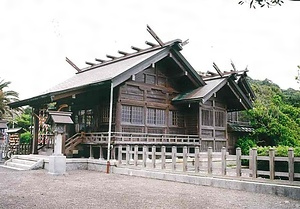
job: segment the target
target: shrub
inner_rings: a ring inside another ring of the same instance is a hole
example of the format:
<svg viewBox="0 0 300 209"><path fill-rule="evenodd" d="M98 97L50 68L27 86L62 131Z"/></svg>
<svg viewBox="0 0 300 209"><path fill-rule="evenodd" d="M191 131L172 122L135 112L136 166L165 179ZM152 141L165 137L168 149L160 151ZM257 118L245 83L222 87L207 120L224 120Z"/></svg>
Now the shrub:
<svg viewBox="0 0 300 209"><path fill-rule="evenodd" d="M244 136L244 137L239 138L236 144L236 147L240 147L241 149L242 155L249 155L249 150L252 148L257 146L256 141L252 138L248 136Z"/></svg>
<svg viewBox="0 0 300 209"><path fill-rule="evenodd" d="M30 132L24 132L26 133L22 133L20 136L20 141L21 145L23 143L29 144L31 140L32 137Z"/></svg>

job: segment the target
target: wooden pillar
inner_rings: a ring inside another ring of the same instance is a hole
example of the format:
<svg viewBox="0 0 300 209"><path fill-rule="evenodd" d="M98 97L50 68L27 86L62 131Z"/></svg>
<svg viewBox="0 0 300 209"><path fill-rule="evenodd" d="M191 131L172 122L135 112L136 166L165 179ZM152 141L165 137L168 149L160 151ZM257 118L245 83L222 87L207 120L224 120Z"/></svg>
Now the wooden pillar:
<svg viewBox="0 0 300 209"><path fill-rule="evenodd" d="M93 159L94 159L93 153L93 149L91 144L90 146L90 157L88 158Z"/></svg>
<svg viewBox="0 0 300 209"><path fill-rule="evenodd" d="M152 146L152 168L155 168L156 167L156 163L155 165L156 161L156 146Z"/></svg>
<svg viewBox="0 0 300 209"><path fill-rule="evenodd" d="M221 158L222 163L221 161L222 165L222 175L224 175L225 177L226 173L226 165L227 167L226 160L226 148L224 147L223 146L221 152L222 158L221 156L222 160Z"/></svg>
<svg viewBox="0 0 300 209"><path fill-rule="evenodd" d="M103 157L103 149L101 145L99 148L99 159L101 160L105 159Z"/></svg>
<svg viewBox="0 0 300 209"><path fill-rule="evenodd" d="M208 150L208 154L207 152L208 156L208 165L207 170L208 168L208 173L209 175L212 174L212 147L209 147Z"/></svg>
<svg viewBox="0 0 300 209"><path fill-rule="evenodd" d="M142 156L143 160L143 165L144 169L146 166L148 155L147 153L148 151L147 152L148 148L147 146L143 146L143 158Z"/></svg>
<svg viewBox="0 0 300 209"><path fill-rule="evenodd" d="M252 154L252 176L253 178L257 178L257 148L253 148L252 151L253 149Z"/></svg>
<svg viewBox="0 0 300 209"><path fill-rule="evenodd" d="M172 171L176 171L176 159L177 155L176 157L177 153L177 149L176 146L172 146Z"/></svg>
<svg viewBox="0 0 300 209"><path fill-rule="evenodd" d="M241 148L237 147L239 148L236 148L236 176L239 177L241 176Z"/></svg>
<svg viewBox="0 0 300 209"><path fill-rule="evenodd" d="M198 146L196 147L195 148L195 163L194 164L195 168L195 172L198 173L200 170L200 164L199 166L200 162L199 164L200 158L200 151Z"/></svg>
<svg viewBox="0 0 300 209"><path fill-rule="evenodd" d="M126 148L126 165L129 165L130 158L129 160L130 157L129 154L130 156L129 152L130 154L130 145L127 145Z"/></svg>
<svg viewBox="0 0 300 209"><path fill-rule="evenodd" d="M165 157L166 152L166 148L167 147L163 146L161 148L161 169L165 169L166 167L166 155Z"/></svg>
<svg viewBox="0 0 300 209"><path fill-rule="evenodd" d="M119 145L118 148L118 163L119 165L122 164L122 148L123 150L122 145Z"/></svg>
<svg viewBox="0 0 300 209"><path fill-rule="evenodd" d="M37 117L39 114L39 110L38 108L34 108L34 112L33 110L34 116L34 126L33 137L32 152L34 154L38 154L38 140L39 124L39 118Z"/></svg>
<svg viewBox="0 0 300 209"><path fill-rule="evenodd" d="M289 177L289 181L294 181L294 153L293 148L289 148L288 151L288 163Z"/></svg>
<svg viewBox="0 0 300 209"><path fill-rule="evenodd" d="M187 148L185 145L183 148L183 172L186 172L187 170Z"/></svg>
<svg viewBox="0 0 300 209"><path fill-rule="evenodd" d="M138 145L135 145L134 148L134 166L137 166L138 162Z"/></svg>
<svg viewBox="0 0 300 209"><path fill-rule="evenodd" d="M274 148L271 147L269 150L269 166L270 176L270 180L274 180L275 176L275 152Z"/></svg>

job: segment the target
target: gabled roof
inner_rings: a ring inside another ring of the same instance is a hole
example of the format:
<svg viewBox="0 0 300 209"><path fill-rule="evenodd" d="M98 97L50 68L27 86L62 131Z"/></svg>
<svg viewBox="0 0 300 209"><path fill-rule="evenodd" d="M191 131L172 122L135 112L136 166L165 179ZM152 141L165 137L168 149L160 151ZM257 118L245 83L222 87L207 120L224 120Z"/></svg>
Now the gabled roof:
<svg viewBox="0 0 300 209"><path fill-rule="evenodd" d="M227 78L223 78L221 79L217 79L209 81L206 81L206 85L193 90L192 91L181 94L180 94L174 98L173 99L172 101L176 102L181 101L200 101L201 103L205 103L210 97L224 86L227 82Z"/></svg>
<svg viewBox="0 0 300 209"><path fill-rule="evenodd" d="M154 45L152 47L143 50L139 49L137 52L97 64L91 66L80 70L79 72L69 79L49 89L41 95L9 104L11 108L27 105L32 105L39 101L41 103L48 103L52 101L55 96L58 96L64 93L86 89L86 88L109 83L112 83L114 87L129 79L133 75L139 73L153 64L168 56L174 56L176 60L178 60L188 74L191 75L190 79L192 79L197 86L206 85L202 79L187 61L178 51L182 49L180 45L181 40L176 40L166 43L162 46Z"/></svg>
<svg viewBox="0 0 300 209"><path fill-rule="evenodd" d="M215 75L205 78L206 85L198 88L191 91L180 94L174 98L173 98L172 102L195 102L195 101L199 102L203 104L216 93L220 90L227 85L230 90L235 97L236 103L239 103L243 109L248 109L252 108L252 104L250 98L247 97L245 93L239 86L235 81L237 74L236 72L230 72L232 73L227 73L224 75ZM233 111L234 109L229 108L230 111ZM251 89L250 85L248 87ZM242 108L236 108L238 109L236 110L240 109Z"/></svg>

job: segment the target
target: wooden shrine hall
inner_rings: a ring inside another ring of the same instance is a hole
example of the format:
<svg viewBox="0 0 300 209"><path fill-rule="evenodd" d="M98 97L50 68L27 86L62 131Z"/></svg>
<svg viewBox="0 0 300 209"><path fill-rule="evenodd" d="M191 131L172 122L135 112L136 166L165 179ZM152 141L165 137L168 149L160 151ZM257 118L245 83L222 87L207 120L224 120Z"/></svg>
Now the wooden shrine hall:
<svg viewBox="0 0 300 209"><path fill-rule="evenodd" d="M54 86L44 93L31 98L11 103L9 107L14 108L27 105L33 107L34 120L33 153L37 154L41 146L39 141L42 136L41 129L41 114L46 115L50 103L55 110L71 111L74 124L67 127L67 133L64 138L64 153L68 156L78 157L87 156L92 152L101 157L105 155L109 158L115 154L116 145L153 145L170 147L174 146L199 146L201 151L206 151L208 147L212 147L214 151L220 151L222 147L226 147L228 142L227 123L227 112L246 110L252 108L253 92L246 79L248 70L223 72L215 65L216 73L199 74L191 65L180 52L183 48L183 42L179 39L163 43L148 25L147 29L157 42L157 44L146 42L149 48L144 49L133 47L134 52L130 53L119 51L120 57L108 55L106 60L95 59L95 63L87 62L87 67L80 69L67 58L67 62L76 69L76 74L64 82ZM47 135L51 137L51 133Z"/></svg>

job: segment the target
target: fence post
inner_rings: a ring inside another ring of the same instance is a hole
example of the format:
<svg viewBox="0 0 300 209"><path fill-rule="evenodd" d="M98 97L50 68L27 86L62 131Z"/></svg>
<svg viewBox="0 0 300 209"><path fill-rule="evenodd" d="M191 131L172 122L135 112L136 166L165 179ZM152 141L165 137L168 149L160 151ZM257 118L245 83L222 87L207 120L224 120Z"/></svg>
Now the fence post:
<svg viewBox="0 0 300 209"><path fill-rule="evenodd" d="M252 164L253 156L253 152L252 147L249 151L249 170L252 171L252 167L253 163ZM251 174L250 172L249 177L252 177L252 173Z"/></svg>
<svg viewBox="0 0 300 209"><path fill-rule="evenodd" d="M183 172L186 172L187 170L187 148L185 145L183 148Z"/></svg>
<svg viewBox="0 0 300 209"><path fill-rule="evenodd" d="M156 146L152 146L152 168L155 168L157 166L155 165L156 159Z"/></svg>
<svg viewBox="0 0 300 209"><path fill-rule="evenodd" d="M172 171L176 171L176 160L177 150L176 146L172 146Z"/></svg>
<svg viewBox="0 0 300 209"><path fill-rule="evenodd" d="M138 145L135 145L134 150L134 166L137 166L138 158Z"/></svg>
<svg viewBox="0 0 300 209"><path fill-rule="evenodd" d="M221 155L222 167L222 175L226 175L226 165L227 167L226 158L226 148L224 147L222 147L221 153L222 157Z"/></svg>
<svg viewBox="0 0 300 209"><path fill-rule="evenodd" d="M293 148L289 148L288 151L288 161L289 177L289 181L294 181L294 152Z"/></svg>
<svg viewBox="0 0 300 209"><path fill-rule="evenodd" d="M130 151L130 145L127 145L126 148L126 165L129 165L129 159L130 161L129 157L130 159L130 153L129 155Z"/></svg>
<svg viewBox="0 0 300 209"><path fill-rule="evenodd" d="M252 148L252 176L253 178L257 178L257 148Z"/></svg>
<svg viewBox="0 0 300 209"><path fill-rule="evenodd" d="M212 174L212 147L208 147L208 174Z"/></svg>
<svg viewBox="0 0 300 209"><path fill-rule="evenodd" d="M200 153L198 145L196 148L195 146L195 165L194 163L195 168L195 172L198 173L200 169L199 168L199 163Z"/></svg>
<svg viewBox="0 0 300 209"><path fill-rule="evenodd" d="M162 146L161 149L161 169L165 169L166 167L166 163L165 165L166 161L166 156L165 155L166 151L166 147L164 146Z"/></svg>
<svg viewBox="0 0 300 209"><path fill-rule="evenodd" d="M143 158L142 156L143 160L143 166L145 169L146 166L148 154L147 156L147 146L143 146Z"/></svg>
<svg viewBox="0 0 300 209"><path fill-rule="evenodd" d="M236 149L236 176L239 177L241 176L241 148L239 147L237 148Z"/></svg>
<svg viewBox="0 0 300 209"><path fill-rule="evenodd" d="M122 163L122 145L119 145L118 148L118 164L121 165Z"/></svg>
<svg viewBox="0 0 300 209"><path fill-rule="evenodd" d="M274 148L271 147L269 150L269 166L270 176L270 180L274 180L275 174L275 167L274 163L275 165L274 159L275 161L275 152Z"/></svg>

